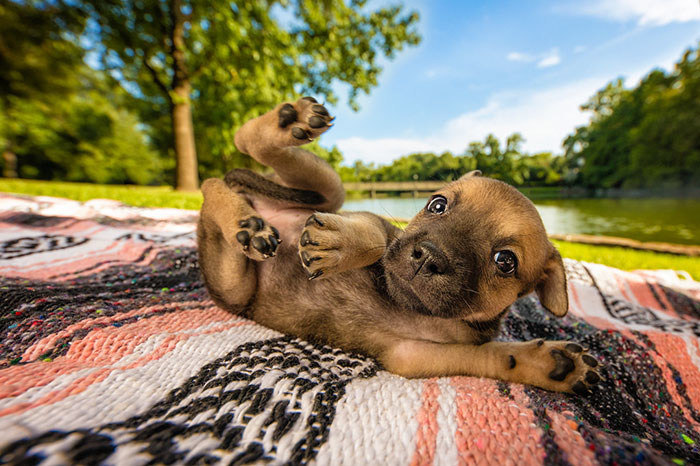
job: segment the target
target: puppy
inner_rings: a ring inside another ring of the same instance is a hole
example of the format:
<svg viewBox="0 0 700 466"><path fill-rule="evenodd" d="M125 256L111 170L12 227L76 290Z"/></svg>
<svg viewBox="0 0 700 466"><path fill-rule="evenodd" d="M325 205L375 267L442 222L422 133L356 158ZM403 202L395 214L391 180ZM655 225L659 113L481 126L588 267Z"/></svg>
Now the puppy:
<svg viewBox="0 0 700 466"><path fill-rule="evenodd" d="M244 170L232 170L222 179L207 179L202 186L204 198L197 233L200 265L211 298L221 307L278 331L376 357L388 371L407 377L471 375L533 385L550 390L585 395L599 380L596 360L576 344L564 341L491 342L512 302L534 290L545 307L556 316L564 316L568 309L566 280L561 256L548 240L541 220L532 203L514 188L473 171L437 191L403 231L382 218L370 213L338 212L345 195L340 178L325 161L297 146L310 142L332 126L329 111L309 96L295 102L280 104L275 109L246 123L234 137L237 148L275 171L269 178Z"/></svg>

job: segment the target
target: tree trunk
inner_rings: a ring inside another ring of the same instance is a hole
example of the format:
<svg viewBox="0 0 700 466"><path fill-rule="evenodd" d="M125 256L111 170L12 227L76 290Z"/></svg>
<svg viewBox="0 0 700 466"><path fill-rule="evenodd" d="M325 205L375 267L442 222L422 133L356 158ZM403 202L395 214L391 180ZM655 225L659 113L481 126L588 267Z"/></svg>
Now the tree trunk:
<svg viewBox="0 0 700 466"><path fill-rule="evenodd" d="M2 154L4 162L3 171L3 177L8 178L17 178L17 159L16 154L9 149L5 149Z"/></svg>
<svg viewBox="0 0 700 466"><path fill-rule="evenodd" d="M181 0L171 0L172 44L173 72L173 90L174 96L171 96L171 118L173 127L174 143L176 159L176 189L183 191L193 191L198 189L199 185L197 165L197 159L192 118L190 98L191 87L189 74L186 65L185 53L184 26L185 18L183 14Z"/></svg>
<svg viewBox="0 0 700 466"><path fill-rule="evenodd" d="M175 88L174 92L177 96L171 107L171 117L173 129L175 153L176 159L176 189L182 191L193 191L198 189L199 185L197 165L197 158L194 135L191 107L189 98L190 88L189 83L185 84Z"/></svg>

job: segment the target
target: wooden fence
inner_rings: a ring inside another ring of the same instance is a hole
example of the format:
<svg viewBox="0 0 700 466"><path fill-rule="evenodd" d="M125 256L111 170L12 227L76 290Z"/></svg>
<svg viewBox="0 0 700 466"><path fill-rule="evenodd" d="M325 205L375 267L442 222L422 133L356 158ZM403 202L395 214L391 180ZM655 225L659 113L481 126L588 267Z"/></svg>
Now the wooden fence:
<svg viewBox="0 0 700 466"><path fill-rule="evenodd" d="M377 192L412 192L415 198L420 193L432 192L441 188L447 184L445 181L407 181L403 182L347 182L343 184L346 191L362 191L369 192L371 197L375 197Z"/></svg>

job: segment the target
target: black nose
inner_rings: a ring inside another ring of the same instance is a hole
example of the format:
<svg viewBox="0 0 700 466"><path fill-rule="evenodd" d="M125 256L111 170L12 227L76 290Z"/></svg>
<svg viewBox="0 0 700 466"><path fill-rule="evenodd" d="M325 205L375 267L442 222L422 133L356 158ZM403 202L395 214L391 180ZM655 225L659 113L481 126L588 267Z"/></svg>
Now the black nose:
<svg viewBox="0 0 700 466"><path fill-rule="evenodd" d="M447 270L448 262L447 258L443 252L433 243L429 241L422 241L414 246L411 256L411 263L415 274L432 275L443 274Z"/></svg>

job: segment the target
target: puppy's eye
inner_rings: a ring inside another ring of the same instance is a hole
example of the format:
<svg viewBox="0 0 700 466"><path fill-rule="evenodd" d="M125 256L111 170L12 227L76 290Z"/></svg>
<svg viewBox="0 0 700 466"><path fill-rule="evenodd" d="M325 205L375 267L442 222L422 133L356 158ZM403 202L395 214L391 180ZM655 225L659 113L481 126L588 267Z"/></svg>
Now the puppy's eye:
<svg viewBox="0 0 700 466"><path fill-rule="evenodd" d="M494 258L495 263L500 272L505 274L510 275L514 273L517 267L517 258L513 252L508 250L503 250L495 253Z"/></svg>
<svg viewBox="0 0 700 466"><path fill-rule="evenodd" d="M443 214L447 209L447 199L442 196L436 196L430 200L426 208L426 210L432 213L437 214Z"/></svg>

